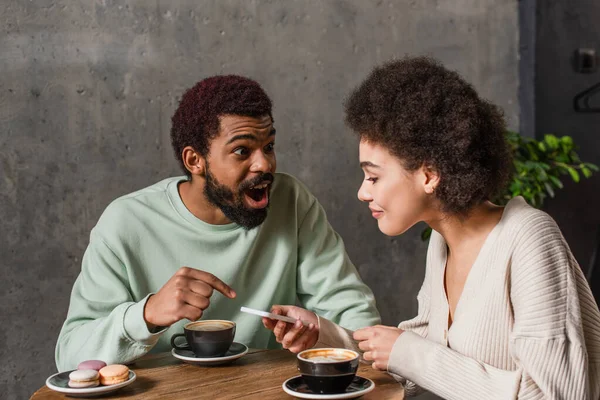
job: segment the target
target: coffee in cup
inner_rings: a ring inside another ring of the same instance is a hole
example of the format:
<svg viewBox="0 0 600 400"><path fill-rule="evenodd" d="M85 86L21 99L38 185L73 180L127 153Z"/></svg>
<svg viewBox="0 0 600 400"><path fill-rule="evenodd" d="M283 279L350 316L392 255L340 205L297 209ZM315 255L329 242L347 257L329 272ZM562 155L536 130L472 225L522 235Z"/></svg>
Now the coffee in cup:
<svg viewBox="0 0 600 400"><path fill-rule="evenodd" d="M352 382L358 369L359 359L359 353L351 350L338 348L322 348L318 349L311 349L300 352L297 356L298 364L298 369L307 385L312 392L322 394L343 393Z"/></svg>
<svg viewBox="0 0 600 400"><path fill-rule="evenodd" d="M198 357L206 358L211 357L219 357L225 355L232 344L235 336L236 325L235 322L224 320L206 320L191 322L184 326L184 333L174 334L171 338L171 346L179 350L190 350ZM176 345L175 339L184 335L187 342L186 346Z"/></svg>

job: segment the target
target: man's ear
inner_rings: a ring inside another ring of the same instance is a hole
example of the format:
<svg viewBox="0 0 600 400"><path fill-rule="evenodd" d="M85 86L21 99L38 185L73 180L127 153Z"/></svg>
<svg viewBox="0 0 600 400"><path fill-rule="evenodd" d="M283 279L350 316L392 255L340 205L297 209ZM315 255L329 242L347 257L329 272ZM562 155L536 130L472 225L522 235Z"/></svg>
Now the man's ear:
<svg viewBox="0 0 600 400"><path fill-rule="evenodd" d="M200 155L192 146L188 146L183 149L182 154L182 160L184 165L191 175L195 175L204 177L205 173L206 165L206 161L204 156Z"/></svg>
<svg viewBox="0 0 600 400"><path fill-rule="evenodd" d="M424 178L423 181L423 186L425 193L429 194L433 194L439 184L440 180L440 175L439 171L432 166L424 163L421 169Z"/></svg>

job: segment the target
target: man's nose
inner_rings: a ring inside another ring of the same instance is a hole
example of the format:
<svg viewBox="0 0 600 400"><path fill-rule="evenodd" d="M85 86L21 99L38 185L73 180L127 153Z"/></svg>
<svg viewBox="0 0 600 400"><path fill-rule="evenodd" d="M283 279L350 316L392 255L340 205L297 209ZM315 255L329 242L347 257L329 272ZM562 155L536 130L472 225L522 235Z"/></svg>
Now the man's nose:
<svg viewBox="0 0 600 400"><path fill-rule="evenodd" d="M251 168L251 172L272 172L273 167L274 163L273 157L267 155L262 152L258 152L254 158Z"/></svg>

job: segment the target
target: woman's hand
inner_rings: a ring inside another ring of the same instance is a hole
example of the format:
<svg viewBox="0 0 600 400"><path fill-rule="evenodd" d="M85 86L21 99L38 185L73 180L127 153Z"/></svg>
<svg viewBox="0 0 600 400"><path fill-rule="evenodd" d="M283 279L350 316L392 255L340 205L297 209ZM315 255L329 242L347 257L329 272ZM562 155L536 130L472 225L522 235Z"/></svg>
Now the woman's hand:
<svg viewBox="0 0 600 400"><path fill-rule="evenodd" d="M372 367L378 370L387 371L389 359L394 343L404 331L395 327L376 325L376 326L360 329L354 332L353 338L359 342L359 348L364 351L363 358L366 360L373 361Z"/></svg>
<svg viewBox="0 0 600 400"><path fill-rule="evenodd" d="M297 320L294 324L264 317L262 319L263 325L268 329L274 332L277 342L282 344L283 348L287 349L294 353L298 353L306 349L312 348L317 342L318 338L318 318L314 313L300 307L275 305L271 308L271 313L287 316ZM301 321L307 322L309 326L304 326Z"/></svg>

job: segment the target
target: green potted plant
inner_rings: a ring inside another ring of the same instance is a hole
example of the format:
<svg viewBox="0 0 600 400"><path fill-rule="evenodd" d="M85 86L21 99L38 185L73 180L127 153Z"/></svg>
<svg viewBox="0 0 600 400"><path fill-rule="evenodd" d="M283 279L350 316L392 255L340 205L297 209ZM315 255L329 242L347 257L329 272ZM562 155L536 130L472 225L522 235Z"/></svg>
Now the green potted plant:
<svg viewBox="0 0 600 400"><path fill-rule="evenodd" d="M494 203L504 205L513 197L521 196L532 206L538 208L542 207L545 199L549 196L554 198L555 190L563 189L562 177L567 176L575 182L579 182L582 176L588 179L593 173L598 171L598 167L591 163L582 162L577 154L575 144L570 136L557 137L551 134L545 134L542 140L523 137L518 132L507 131L507 139L513 152L514 172L512 179L504 192L498 198L493 199ZM427 227L422 233L422 239L427 240L431 234L431 228Z"/></svg>

